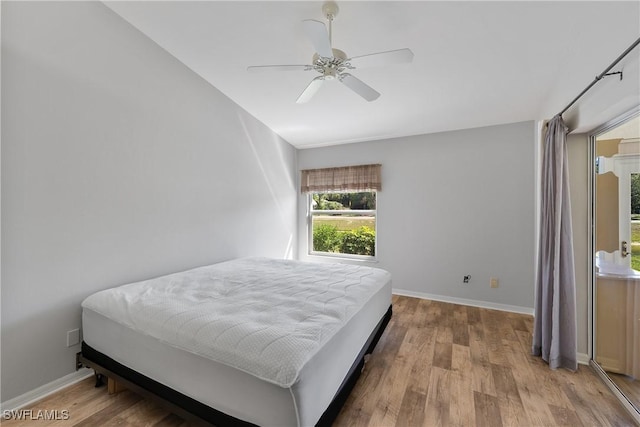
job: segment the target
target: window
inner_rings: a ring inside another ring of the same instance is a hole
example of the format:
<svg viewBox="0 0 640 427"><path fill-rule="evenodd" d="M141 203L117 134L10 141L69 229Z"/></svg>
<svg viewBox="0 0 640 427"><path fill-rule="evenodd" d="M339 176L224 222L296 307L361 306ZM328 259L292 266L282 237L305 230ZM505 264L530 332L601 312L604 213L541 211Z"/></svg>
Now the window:
<svg viewBox="0 0 640 427"><path fill-rule="evenodd" d="M307 194L308 207L309 235L308 244L310 254L328 254L345 257L370 258L376 256L376 228L377 194L381 189L381 164L306 170L301 171L301 192Z"/></svg>
<svg viewBox="0 0 640 427"><path fill-rule="evenodd" d="M371 257L375 256L376 242L376 192L313 193L309 193L310 213L310 253L341 254L366 256Z"/></svg>

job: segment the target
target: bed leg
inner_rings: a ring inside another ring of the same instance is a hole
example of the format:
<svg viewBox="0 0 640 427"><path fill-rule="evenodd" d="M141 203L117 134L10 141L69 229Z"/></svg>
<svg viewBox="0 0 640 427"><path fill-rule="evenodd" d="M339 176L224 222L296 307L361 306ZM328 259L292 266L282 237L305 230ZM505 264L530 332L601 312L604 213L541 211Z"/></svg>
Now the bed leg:
<svg viewBox="0 0 640 427"><path fill-rule="evenodd" d="M94 375L95 377L95 386L96 388L100 387L104 385L104 376L101 374L97 372L96 371Z"/></svg>
<svg viewBox="0 0 640 427"><path fill-rule="evenodd" d="M123 384L116 381L116 380L109 377L107 382L108 394L116 394L120 392L125 390L126 388Z"/></svg>
<svg viewBox="0 0 640 427"><path fill-rule="evenodd" d="M367 364L371 356L370 354L365 354L363 358L362 368L361 369L361 373L364 372L365 368L366 368L366 364Z"/></svg>

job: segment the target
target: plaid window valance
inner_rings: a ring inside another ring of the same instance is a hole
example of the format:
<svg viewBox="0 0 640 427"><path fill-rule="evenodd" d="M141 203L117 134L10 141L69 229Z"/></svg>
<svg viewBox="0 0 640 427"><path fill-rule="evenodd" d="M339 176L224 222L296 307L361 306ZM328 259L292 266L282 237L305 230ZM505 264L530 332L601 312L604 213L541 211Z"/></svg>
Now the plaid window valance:
<svg viewBox="0 0 640 427"><path fill-rule="evenodd" d="M301 172L301 193L318 192L354 192L377 191L381 190L381 164L373 164L371 165L365 165L341 167L303 170Z"/></svg>

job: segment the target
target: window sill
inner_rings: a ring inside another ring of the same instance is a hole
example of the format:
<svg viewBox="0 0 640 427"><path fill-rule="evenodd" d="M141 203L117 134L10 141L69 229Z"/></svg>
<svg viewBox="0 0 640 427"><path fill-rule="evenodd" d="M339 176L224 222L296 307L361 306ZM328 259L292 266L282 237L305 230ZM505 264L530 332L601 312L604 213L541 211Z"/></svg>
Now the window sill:
<svg viewBox="0 0 640 427"><path fill-rule="evenodd" d="M361 263L368 263L375 264L379 263L378 259L374 256L357 255L341 254L336 253L332 254L324 252L309 252L307 256L315 258L320 258L335 261L347 261Z"/></svg>

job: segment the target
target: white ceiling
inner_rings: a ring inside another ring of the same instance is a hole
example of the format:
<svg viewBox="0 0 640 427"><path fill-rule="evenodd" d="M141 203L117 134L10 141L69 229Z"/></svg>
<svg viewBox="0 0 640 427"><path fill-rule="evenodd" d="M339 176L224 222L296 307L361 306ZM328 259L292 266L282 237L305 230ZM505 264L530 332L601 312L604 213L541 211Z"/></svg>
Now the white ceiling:
<svg viewBox="0 0 640 427"><path fill-rule="evenodd" d="M323 20L320 1L275 2L271 1L116 1L105 4L210 83L293 145L300 148L429 133L546 118L556 114L640 35L640 2L586 1L523 2L339 1L340 12L333 24L333 46L353 56L408 47L416 54L412 64L356 70L351 73L383 94L378 100L368 103L337 82L325 85L308 104L296 104L295 100L316 73L307 71L253 74L246 71L248 65L309 64L314 50L303 33L301 21L305 19ZM637 70L638 54L630 59Z"/></svg>

